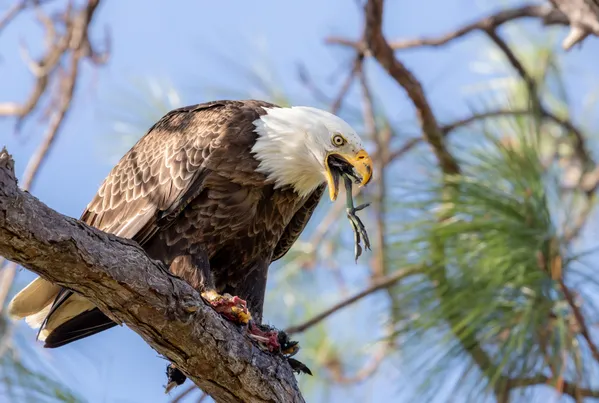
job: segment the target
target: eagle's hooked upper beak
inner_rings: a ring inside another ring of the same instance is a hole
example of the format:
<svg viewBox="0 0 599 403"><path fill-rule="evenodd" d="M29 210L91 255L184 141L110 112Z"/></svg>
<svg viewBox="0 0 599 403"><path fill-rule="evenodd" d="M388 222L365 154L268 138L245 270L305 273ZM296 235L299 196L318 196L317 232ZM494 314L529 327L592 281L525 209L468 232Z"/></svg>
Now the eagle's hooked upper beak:
<svg viewBox="0 0 599 403"><path fill-rule="evenodd" d="M334 152L328 154L325 161L326 170L326 174L329 190L329 196L332 201L336 200L339 190L339 180L344 176L348 176L361 186L367 185L372 177L373 168L372 161L368 153L363 149L354 154L349 154Z"/></svg>

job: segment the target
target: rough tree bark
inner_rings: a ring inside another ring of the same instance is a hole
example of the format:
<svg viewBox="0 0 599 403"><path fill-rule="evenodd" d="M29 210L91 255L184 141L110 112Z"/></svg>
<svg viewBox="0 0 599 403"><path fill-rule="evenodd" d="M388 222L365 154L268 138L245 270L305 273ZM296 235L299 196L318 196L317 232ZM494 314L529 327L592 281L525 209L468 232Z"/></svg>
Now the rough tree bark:
<svg viewBox="0 0 599 403"><path fill-rule="evenodd" d="M281 358L262 351L235 325L225 320L206 304L195 290L180 278L171 275L162 264L149 258L140 246L132 241L104 233L77 220L57 213L28 193L18 188L14 173L14 162L5 149L0 152L0 255L25 267L52 282L68 288L86 297L112 319L121 324L125 324L139 335L160 354L168 358L196 384L218 402L304 402L288 362Z"/></svg>
<svg viewBox="0 0 599 403"><path fill-rule="evenodd" d="M569 50L577 44L582 42L588 35L592 34L599 36L599 0L550 0L551 4L564 14L566 15L569 21L570 31L568 35L564 40L562 45L565 50Z"/></svg>

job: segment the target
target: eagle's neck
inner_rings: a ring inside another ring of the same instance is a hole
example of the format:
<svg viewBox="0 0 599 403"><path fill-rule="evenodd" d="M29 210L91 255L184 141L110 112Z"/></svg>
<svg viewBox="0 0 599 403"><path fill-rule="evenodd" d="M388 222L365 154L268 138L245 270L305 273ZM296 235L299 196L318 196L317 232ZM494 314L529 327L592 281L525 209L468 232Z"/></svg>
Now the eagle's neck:
<svg viewBox="0 0 599 403"><path fill-rule="evenodd" d="M322 152L323 147L318 143L319 139L311 135L309 125L306 125L305 117L298 108L273 108L254 122L258 136L256 143L251 150L255 157L260 162L258 171L266 175L268 180L274 183L276 188L288 186L292 188L302 197L307 196L326 180L324 174L325 170Z"/></svg>

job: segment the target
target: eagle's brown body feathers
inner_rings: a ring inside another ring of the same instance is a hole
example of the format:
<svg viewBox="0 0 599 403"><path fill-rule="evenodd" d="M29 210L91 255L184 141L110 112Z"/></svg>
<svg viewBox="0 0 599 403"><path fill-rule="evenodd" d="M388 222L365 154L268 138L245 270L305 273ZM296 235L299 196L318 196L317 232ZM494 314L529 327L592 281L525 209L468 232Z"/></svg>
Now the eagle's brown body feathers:
<svg viewBox="0 0 599 403"><path fill-rule="evenodd" d="M158 121L112 170L81 217L83 221L104 231L137 241L152 258L163 261L175 273L200 290L206 287L245 299L254 320L261 321L268 266L286 253L305 227L324 191L324 184L306 197L300 197L290 188L276 188L257 168L259 163L250 152L257 136L253 122L265 113L263 107L272 108L276 105L258 101L218 101L174 110ZM46 347L56 347L115 326L110 320L90 304L87 310L63 322L48 326L68 301L83 298L62 289L45 322L47 329Z"/></svg>

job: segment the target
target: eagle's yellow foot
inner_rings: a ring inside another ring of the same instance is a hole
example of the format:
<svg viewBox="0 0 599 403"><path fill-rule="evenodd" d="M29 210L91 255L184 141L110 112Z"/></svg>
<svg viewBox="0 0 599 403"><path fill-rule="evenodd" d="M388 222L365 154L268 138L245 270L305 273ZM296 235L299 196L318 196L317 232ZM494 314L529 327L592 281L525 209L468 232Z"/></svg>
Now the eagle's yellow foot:
<svg viewBox="0 0 599 403"><path fill-rule="evenodd" d="M232 296L228 294L221 295L214 291L208 291L203 293L202 292L202 297L218 312L226 318L231 321L238 324L245 325L251 320L251 315L248 311L246 301L236 296Z"/></svg>

